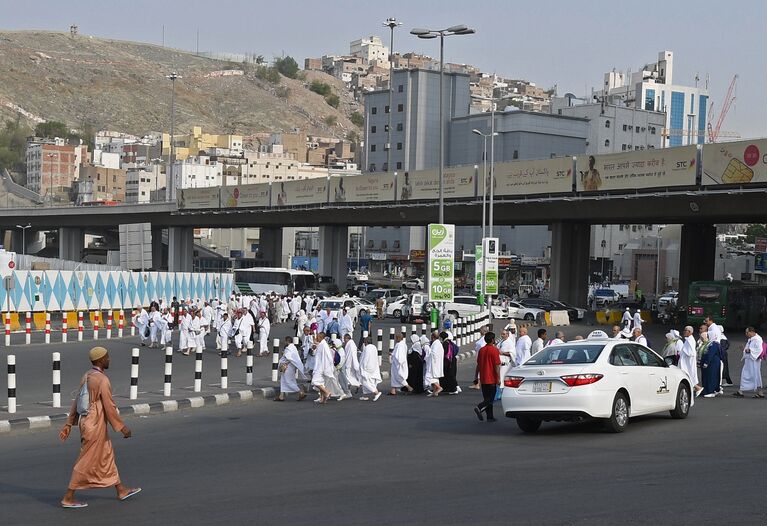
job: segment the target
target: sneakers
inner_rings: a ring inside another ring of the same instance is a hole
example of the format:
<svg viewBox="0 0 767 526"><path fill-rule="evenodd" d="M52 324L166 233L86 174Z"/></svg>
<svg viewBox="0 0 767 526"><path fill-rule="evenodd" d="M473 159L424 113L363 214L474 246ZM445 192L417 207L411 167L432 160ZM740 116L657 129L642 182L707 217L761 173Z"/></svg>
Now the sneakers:
<svg viewBox="0 0 767 526"><path fill-rule="evenodd" d="M704 398L712 398L716 397L717 393L711 393L703 395Z"/></svg>
<svg viewBox="0 0 767 526"><path fill-rule="evenodd" d="M476 408L475 406L474 411L479 421L483 421L484 419L482 412L477 406Z"/></svg>
<svg viewBox="0 0 767 526"><path fill-rule="evenodd" d="M381 396L382 394L383 393L379 392L374 396L373 401L373 402L377 401Z"/></svg>
<svg viewBox="0 0 767 526"><path fill-rule="evenodd" d="M337 400L340 401L347 399L349 399L353 397L350 395L343 394L339 396Z"/></svg>
<svg viewBox="0 0 767 526"><path fill-rule="evenodd" d="M721 385L723 387L727 387L734 386L734 384L732 382L728 381L723 381Z"/></svg>
<svg viewBox="0 0 767 526"><path fill-rule="evenodd" d="M366 396L361 396L363 397L359 397L359 400L364 401L369 401L370 399L370 398Z"/></svg>

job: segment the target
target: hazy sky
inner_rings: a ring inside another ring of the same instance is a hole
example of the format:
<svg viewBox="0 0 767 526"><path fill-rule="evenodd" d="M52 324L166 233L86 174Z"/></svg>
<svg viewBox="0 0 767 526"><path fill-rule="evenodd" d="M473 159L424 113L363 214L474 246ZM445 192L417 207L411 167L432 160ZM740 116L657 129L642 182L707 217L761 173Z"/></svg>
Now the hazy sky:
<svg viewBox="0 0 767 526"><path fill-rule="evenodd" d="M767 78L762 37L767 16L767 2L735 0L691 0L629 2L592 0L579 2L552 0L544 2L488 0L405 0L372 3L361 0L290 1L224 0L211 1L133 0L123 2L80 0L64 3L58 0L0 0L2 29L45 29L66 31L72 22L85 34L161 44L164 23L166 45L194 51L199 27L201 51L256 52L268 58L284 53L293 56L302 66L304 57L347 53L350 40L376 34L388 40L388 31L381 22L392 15L404 23L395 35L395 51L416 51L438 57L438 40L421 41L407 33L414 27L440 28L462 23L476 28L476 35L446 38L445 61L474 64L484 71L529 80L547 88L557 83L560 95L568 91L580 95L601 84L603 73L613 68L637 70L642 64L655 60L659 51L666 49L675 52L674 83L693 84L696 72L704 83L707 73L716 116L732 76L739 73L737 100L721 129L739 132L745 137L767 136L767 106L764 95Z"/></svg>

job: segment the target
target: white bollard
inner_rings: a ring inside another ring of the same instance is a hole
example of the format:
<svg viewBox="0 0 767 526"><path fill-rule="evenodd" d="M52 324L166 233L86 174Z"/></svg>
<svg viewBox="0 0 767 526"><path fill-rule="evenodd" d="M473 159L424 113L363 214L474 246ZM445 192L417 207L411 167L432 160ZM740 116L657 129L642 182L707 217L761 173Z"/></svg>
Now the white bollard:
<svg viewBox="0 0 767 526"><path fill-rule="evenodd" d="M52 355L52 407L57 408L61 407L61 379L60 374L61 370L60 359L60 353L55 351Z"/></svg>
<svg viewBox="0 0 767 526"><path fill-rule="evenodd" d="M83 313L79 310L77 314L78 318L78 342L81 342L83 339L84 326L83 319Z"/></svg>
<svg viewBox="0 0 767 526"><path fill-rule="evenodd" d="M410 334L412 338L413 335L417 335L417 326L416 324L412 324Z"/></svg>
<svg viewBox="0 0 767 526"><path fill-rule="evenodd" d="M113 311L110 309L108 312L107 316L106 335L106 339L111 339L113 323Z"/></svg>
<svg viewBox="0 0 767 526"><path fill-rule="evenodd" d="M252 348L246 348L246 385L253 385L253 359Z"/></svg>
<svg viewBox="0 0 767 526"><path fill-rule="evenodd" d="M124 324L124 313L122 309L118 311L118 332L117 336L118 338L122 338L123 336Z"/></svg>
<svg viewBox="0 0 767 526"><path fill-rule="evenodd" d="M280 340L276 338L273 341L272 364L272 381L274 382L278 381L278 370L279 354L279 350Z"/></svg>
<svg viewBox="0 0 767 526"><path fill-rule="evenodd" d="M94 341L99 339L99 327L100 315L100 311L96 310L94 313L93 337Z"/></svg>
<svg viewBox="0 0 767 526"><path fill-rule="evenodd" d="M26 312L25 323L26 321L25 328L25 344L29 345L31 342L31 312Z"/></svg>
<svg viewBox="0 0 767 526"><path fill-rule="evenodd" d="M430 335L428 332L428 327L426 323L422 323L421 326L421 335L425 335L428 339L430 336Z"/></svg>
<svg viewBox="0 0 767 526"><path fill-rule="evenodd" d="M202 362L203 350L201 346L197 346L195 350L195 365L194 388L194 392L200 392L202 384Z"/></svg>
<svg viewBox="0 0 767 526"><path fill-rule="evenodd" d="M220 371L221 379L220 381L221 385L221 389L228 389L228 352L223 350L220 353Z"/></svg>
<svg viewBox="0 0 767 526"><path fill-rule="evenodd" d="M395 344L395 328L390 328L389 331L389 354L390 356L393 352Z"/></svg>
<svg viewBox="0 0 767 526"><path fill-rule="evenodd" d="M61 342L63 343L67 343L68 334L68 327L67 312L63 310L62 315L62 321L61 338Z"/></svg>
<svg viewBox="0 0 767 526"><path fill-rule="evenodd" d="M172 346L168 346L165 350L165 357L164 380L163 395L167 397L171 396L172 372L172 364L173 350Z"/></svg>
<svg viewBox="0 0 767 526"><path fill-rule="evenodd" d="M131 323L130 334L131 336L135 336L136 328L134 321L133 321L136 314L135 308L131 313Z"/></svg>
<svg viewBox="0 0 767 526"><path fill-rule="evenodd" d="M10 346L11 324L11 316L10 312L6 312L5 315L5 347Z"/></svg>
<svg viewBox="0 0 767 526"><path fill-rule="evenodd" d="M131 367L130 390L129 395L129 399L133 400L137 399L138 391L139 362L139 355L140 351L139 348L133 348L132 351Z"/></svg>
<svg viewBox="0 0 767 526"><path fill-rule="evenodd" d="M50 344L50 332L51 320L51 316L49 312L45 312L45 327L44 340L46 344Z"/></svg>
<svg viewBox="0 0 767 526"><path fill-rule="evenodd" d="M377 329L377 347L378 359L379 367L382 363L382 359L383 341L383 330L381 329Z"/></svg>
<svg viewBox="0 0 767 526"><path fill-rule="evenodd" d="M7 374L8 408L8 412L12 414L16 413L16 366L15 355L7 355Z"/></svg>

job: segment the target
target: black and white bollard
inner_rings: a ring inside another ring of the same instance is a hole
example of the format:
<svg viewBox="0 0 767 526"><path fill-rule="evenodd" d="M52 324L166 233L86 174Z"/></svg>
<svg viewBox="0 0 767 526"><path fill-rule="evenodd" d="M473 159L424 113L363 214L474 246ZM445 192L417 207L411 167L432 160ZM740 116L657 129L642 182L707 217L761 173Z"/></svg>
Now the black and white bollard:
<svg viewBox="0 0 767 526"><path fill-rule="evenodd" d="M135 337L136 327L134 319L135 321L136 312L134 308L131 313L131 320L130 335Z"/></svg>
<svg viewBox="0 0 767 526"><path fill-rule="evenodd" d="M139 365L139 354L140 352L138 348L132 348L131 370L130 389L129 395L129 399L133 400L137 399L138 395L138 387Z"/></svg>
<svg viewBox="0 0 767 526"><path fill-rule="evenodd" d="M417 326L416 324L412 324L410 334L412 339L413 334L417 336Z"/></svg>
<svg viewBox="0 0 767 526"><path fill-rule="evenodd" d="M16 413L16 364L15 355L7 355L7 372L8 412L12 414Z"/></svg>
<svg viewBox="0 0 767 526"><path fill-rule="evenodd" d="M428 337L426 338L430 338L430 335L428 331L428 326L426 323L422 323L421 326L421 335L424 335Z"/></svg>
<svg viewBox="0 0 767 526"><path fill-rule="evenodd" d="M202 364L203 350L201 346L197 346L195 350L195 365L194 388L194 392L200 392L202 385Z"/></svg>
<svg viewBox="0 0 767 526"><path fill-rule="evenodd" d="M220 381L221 389L228 389L228 352L223 350L220 353L220 375L221 380Z"/></svg>
<svg viewBox="0 0 767 526"><path fill-rule="evenodd" d="M383 330L381 329L377 329L377 347L378 359L379 367L382 363L382 359L383 341Z"/></svg>
<svg viewBox="0 0 767 526"><path fill-rule="evenodd" d="M393 327L389 329L389 354L391 355L394 349L395 343L395 327L394 329Z"/></svg>
<svg viewBox="0 0 767 526"><path fill-rule="evenodd" d="M253 385L253 350L250 348L246 348L246 385Z"/></svg>
<svg viewBox="0 0 767 526"><path fill-rule="evenodd" d="M272 371L271 378L273 382L278 382L278 370L279 354L279 350L280 340L276 338L273 341L272 364Z"/></svg>
<svg viewBox="0 0 767 526"><path fill-rule="evenodd" d="M402 325L400 329L400 332L404 340L407 340L408 338L407 331L407 327L404 325Z"/></svg>
<svg viewBox="0 0 767 526"><path fill-rule="evenodd" d="M164 382L163 391L163 395L167 397L171 396L172 374L172 364L173 350L172 346L168 346L165 350Z"/></svg>
<svg viewBox="0 0 767 526"><path fill-rule="evenodd" d="M61 376L60 353L55 351L52 355L52 407L57 408L61 407Z"/></svg>

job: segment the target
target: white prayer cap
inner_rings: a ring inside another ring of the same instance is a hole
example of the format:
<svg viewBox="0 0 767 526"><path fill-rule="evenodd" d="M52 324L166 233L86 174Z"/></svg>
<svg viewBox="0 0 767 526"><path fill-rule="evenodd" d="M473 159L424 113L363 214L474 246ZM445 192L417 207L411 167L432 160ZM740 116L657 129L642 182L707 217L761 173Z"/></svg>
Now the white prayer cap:
<svg viewBox="0 0 767 526"><path fill-rule="evenodd" d="M419 340L422 345L428 344L429 343L429 339L424 335L422 335Z"/></svg>
<svg viewBox="0 0 767 526"><path fill-rule="evenodd" d="M447 339L452 340L453 340L453 336L451 332L452 331L445 331L447 335Z"/></svg>
<svg viewBox="0 0 767 526"><path fill-rule="evenodd" d="M626 307L626 311L629 311L630 313L630 308L628 307Z"/></svg>
<svg viewBox="0 0 767 526"><path fill-rule="evenodd" d="M414 334L412 334L410 338L411 342L414 343L420 342L420 338L418 335Z"/></svg>
<svg viewBox="0 0 767 526"><path fill-rule="evenodd" d="M332 344L335 346L342 346L343 344L341 340L337 338L332 340Z"/></svg>

